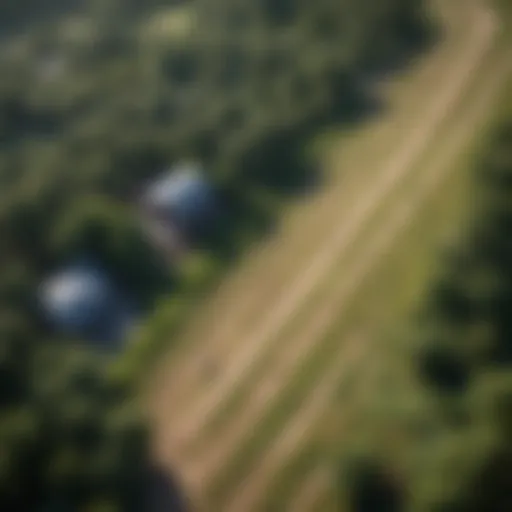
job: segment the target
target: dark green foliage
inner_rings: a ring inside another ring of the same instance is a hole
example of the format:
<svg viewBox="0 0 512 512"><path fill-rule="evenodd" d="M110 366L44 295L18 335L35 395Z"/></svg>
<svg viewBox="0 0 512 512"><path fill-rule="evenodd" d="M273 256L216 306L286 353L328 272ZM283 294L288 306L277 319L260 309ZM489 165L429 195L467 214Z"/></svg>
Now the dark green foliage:
<svg viewBox="0 0 512 512"><path fill-rule="evenodd" d="M71 510L81 510L102 496L107 496L123 510L139 510L135 505L142 496L139 481L145 474L145 448L144 433L131 409L122 404L126 399L126 390L116 390L104 377L101 362L75 349L52 344L49 340L41 340L44 346L31 349L23 355L23 367L10 365L10 372L17 371L18 381L11 375L8 388L2 387L2 421L0 425L2 440L2 465L0 473L0 504L3 510L32 510L55 499L68 504ZM9 391L9 407L6 402L5 390Z"/></svg>
<svg viewBox="0 0 512 512"><path fill-rule="evenodd" d="M349 496L348 500L350 509L356 512L399 512L404 510L404 501L403 490L387 468L371 458L367 456L365 457L358 457L350 462L348 472L346 476Z"/></svg>
<svg viewBox="0 0 512 512"><path fill-rule="evenodd" d="M420 375L428 384L434 386L443 392L462 391L467 384L470 376L467 366L461 358L461 355L456 353L452 350L433 346L427 348L421 356L420 363Z"/></svg>
<svg viewBox="0 0 512 512"><path fill-rule="evenodd" d="M52 252L61 264L87 254L92 254L99 258L116 281L122 283L127 291L136 291L141 300L148 298L157 290L165 289L170 283L170 274L163 270L163 262L158 259L156 254L145 237L132 211L120 204L99 197L88 199L75 205L65 218L58 224L50 239L52 246Z"/></svg>
<svg viewBox="0 0 512 512"><path fill-rule="evenodd" d="M186 314L185 300L235 257L251 237L270 228L274 206L279 198L312 185L317 171L301 163L303 142L320 121L331 120L351 122L365 113L356 97L358 72L370 61L393 58L416 32L422 1L387 0L383 2L324 0L193 0L7 0L0 2L0 388L0 510L140 511L146 508L139 502L146 468L146 435L128 404L130 377ZM113 369L80 340L60 339L44 323L36 298L37 286L48 273L82 255L96 257L128 295L136 297L137 306L162 305L143 327L128 360L118 359L119 369ZM195 265L185 266L178 277L146 239L135 202L144 184L176 160L191 157L202 161L219 193L223 207L219 227L197 243L202 252ZM174 7L184 25L163 30ZM178 289L179 295L163 299L158 295Z"/></svg>
<svg viewBox="0 0 512 512"><path fill-rule="evenodd" d="M162 63L162 72L165 79L175 86L182 87L187 87L197 80L201 67L201 63L198 57L198 52L188 45L182 48L177 48L171 53L165 57Z"/></svg>
<svg viewBox="0 0 512 512"><path fill-rule="evenodd" d="M467 491L469 496L465 499L464 510L471 512L478 512L482 510L487 510L499 512L506 512L512 508L512 498L510 490L512 487L512 451L509 447L503 450L500 448L488 455L487 460L482 461L482 466L478 473L469 484Z"/></svg>
<svg viewBox="0 0 512 512"><path fill-rule="evenodd" d="M286 24L292 22L297 15L299 1L295 0L259 0L266 19L275 24L280 25Z"/></svg>
<svg viewBox="0 0 512 512"><path fill-rule="evenodd" d="M57 18L68 12L84 4L86 0L52 0L42 4L36 0L5 0L0 6L0 39L4 31L10 34L12 30L23 28L42 21Z"/></svg>

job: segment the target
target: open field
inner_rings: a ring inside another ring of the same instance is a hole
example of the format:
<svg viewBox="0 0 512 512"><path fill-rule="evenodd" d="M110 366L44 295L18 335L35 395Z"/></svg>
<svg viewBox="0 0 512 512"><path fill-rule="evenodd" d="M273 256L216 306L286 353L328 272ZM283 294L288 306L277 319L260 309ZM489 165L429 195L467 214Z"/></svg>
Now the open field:
<svg viewBox="0 0 512 512"><path fill-rule="evenodd" d="M388 110L353 134L336 137L330 132L319 145L329 176L329 186L285 212L280 232L249 256L206 303L179 345L180 351L163 364L151 387L151 412L155 427L156 452L164 462L181 473L191 495L208 504L207 510L316 510L326 484L324 469L305 463L304 453L321 453L323 442L315 448L330 405L334 404L341 384L347 385L347 410L366 387L358 383L377 360L373 339L394 314L402 311L431 269L431 249L441 233L433 219L446 220L447 227L455 222L455 211L440 218L434 214L458 197L465 181L462 171L448 176L461 154L465 154L482 127L497 92L504 81L510 56L495 48L495 19L480 3L452 1L440 8L447 34L440 43L397 80L380 85ZM205 362L217 365L217 374L205 379ZM307 498L293 502L289 500L300 484ZM389 289L402 296L403 303L389 299ZM417 236L418 223L426 223L425 236ZM398 252L408 258L383 257ZM380 277L369 280L376 267Z"/></svg>

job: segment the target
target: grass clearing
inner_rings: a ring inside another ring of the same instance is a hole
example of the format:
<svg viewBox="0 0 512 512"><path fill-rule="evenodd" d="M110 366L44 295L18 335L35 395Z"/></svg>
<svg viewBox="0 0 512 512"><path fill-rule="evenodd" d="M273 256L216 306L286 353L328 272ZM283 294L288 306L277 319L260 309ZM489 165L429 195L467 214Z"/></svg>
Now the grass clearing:
<svg viewBox="0 0 512 512"><path fill-rule="evenodd" d="M289 417L296 413L305 400L306 394L314 385L325 368L339 349L338 343L330 343L328 349L326 346L311 357L307 364L303 364L287 387L288 393L283 393L272 407L265 415L258 427L246 441L237 451L236 456L224 466L211 485L211 489L207 494L212 503L220 503L224 501L233 487L233 483L247 477L253 464L275 436L283 429Z"/></svg>

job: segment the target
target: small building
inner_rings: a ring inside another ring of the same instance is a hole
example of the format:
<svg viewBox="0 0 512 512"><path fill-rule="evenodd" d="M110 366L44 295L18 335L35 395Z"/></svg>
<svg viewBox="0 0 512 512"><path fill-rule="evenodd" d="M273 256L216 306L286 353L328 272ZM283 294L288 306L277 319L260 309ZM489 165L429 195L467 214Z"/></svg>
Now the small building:
<svg viewBox="0 0 512 512"><path fill-rule="evenodd" d="M68 266L52 276L42 283L40 290L40 301L46 317L50 324L60 331L68 335L81 337L94 342L116 344L122 341L131 325L133 316L126 300L118 291L100 267L90 263L76 263Z"/></svg>
<svg viewBox="0 0 512 512"><path fill-rule="evenodd" d="M206 232L210 227L217 211L215 192L212 186L205 177L200 167L193 164L182 164L172 168L150 184L143 195L143 202L144 208L151 216L172 226L186 239L192 239Z"/></svg>

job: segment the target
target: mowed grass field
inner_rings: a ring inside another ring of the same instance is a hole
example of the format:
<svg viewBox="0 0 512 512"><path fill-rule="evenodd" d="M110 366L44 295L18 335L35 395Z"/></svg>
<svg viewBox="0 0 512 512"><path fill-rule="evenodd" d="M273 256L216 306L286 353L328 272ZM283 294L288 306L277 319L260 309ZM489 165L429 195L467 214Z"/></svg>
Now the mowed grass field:
<svg viewBox="0 0 512 512"><path fill-rule="evenodd" d="M343 445L343 437L358 428L365 397L371 395L381 371L398 361L399 351L385 334L414 307L435 268L440 241L460 224L461 213L470 206L468 169L506 78L511 57L502 42L484 2L452 0L433 4L446 30L441 40L404 73L378 85L387 110L350 133L338 132L334 126L310 143L325 171L329 182L312 196L287 207L278 232L245 258L211 297L206 298L177 348L161 365L148 386L149 411L154 425L155 452L159 459L181 477L194 505L205 510L240 511L277 510L335 510L335 502L329 483L333 449Z"/></svg>

